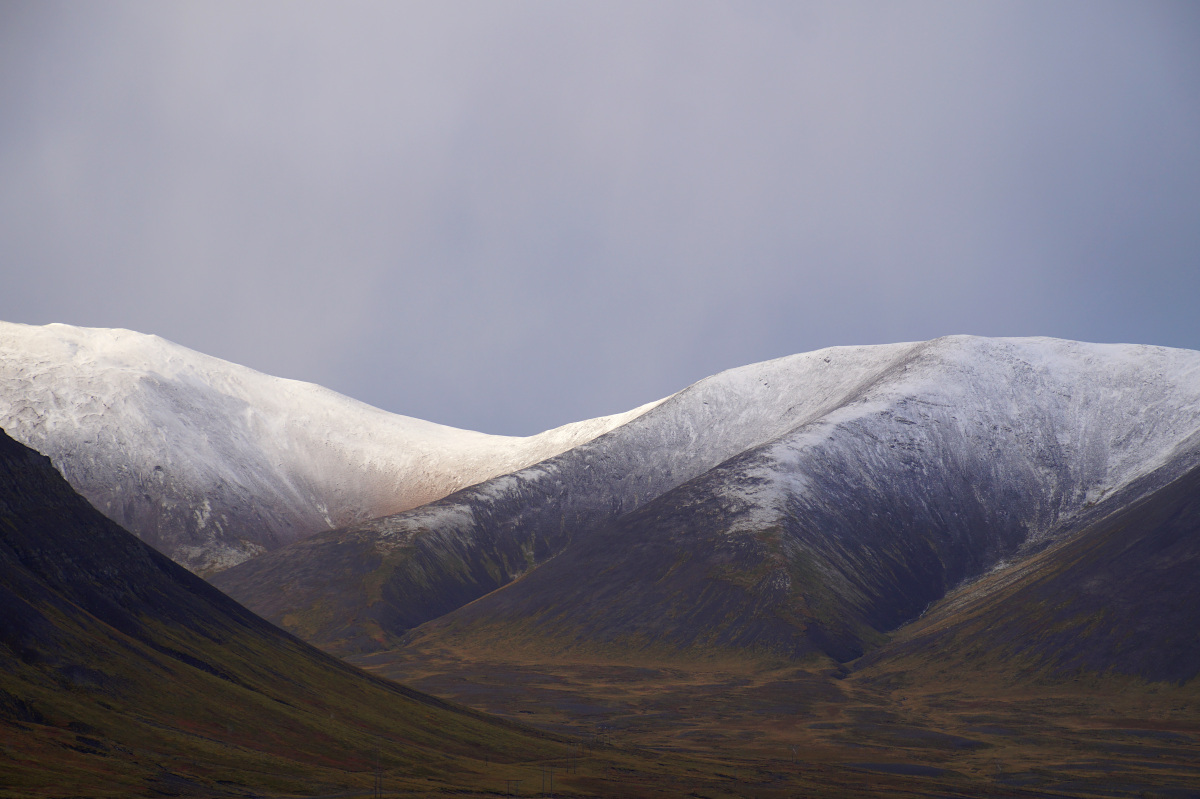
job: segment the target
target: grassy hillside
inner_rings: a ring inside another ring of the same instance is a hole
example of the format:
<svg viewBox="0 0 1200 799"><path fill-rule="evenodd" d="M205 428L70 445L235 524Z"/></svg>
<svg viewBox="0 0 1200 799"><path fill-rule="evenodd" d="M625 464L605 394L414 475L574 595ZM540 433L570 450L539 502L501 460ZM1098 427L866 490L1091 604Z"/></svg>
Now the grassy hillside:
<svg viewBox="0 0 1200 799"><path fill-rule="evenodd" d="M364 673L314 649L261 620L104 518L74 493L43 458L0 434L0 719L0 796L69 796L305 794L369 790L380 771L386 787L420 792L504 784L497 768L564 758L571 750L565 741L470 711Z"/></svg>

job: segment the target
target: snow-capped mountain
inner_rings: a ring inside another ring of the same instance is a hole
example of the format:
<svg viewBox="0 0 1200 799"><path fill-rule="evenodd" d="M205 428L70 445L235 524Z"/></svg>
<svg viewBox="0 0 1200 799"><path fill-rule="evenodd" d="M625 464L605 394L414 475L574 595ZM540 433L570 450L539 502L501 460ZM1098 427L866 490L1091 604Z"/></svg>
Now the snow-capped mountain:
<svg viewBox="0 0 1200 799"><path fill-rule="evenodd" d="M13 438L47 455L70 483L103 513L188 568L209 574L310 534L398 512L430 502L466 486L534 464L594 438L650 410L655 402L623 414L574 423L530 437L495 436L452 428L382 411L313 384L273 377L181 347L158 337L124 330L0 323L0 424Z"/></svg>
<svg viewBox="0 0 1200 799"><path fill-rule="evenodd" d="M423 624L418 636L519 629L573 646L611 643L754 647L801 656L813 652L841 659L855 657L960 583L1067 538L1102 516L1152 493L1195 466L1200 452L1200 353L1156 347L956 336L923 343L829 349L732 370L695 384L619 428L556 457L405 513L307 539L216 576L216 584L257 611L320 644L341 651L375 649Z"/></svg>
<svg viewBox="0 0 1200 799"><path fill-rule="evenodd" d="M100 510L270 619L329 649L360 652L390 646L401 637L436 642L448 636L539 636L566 648L598 645L747 648L799 656L857 657L942 598L1048 573L1069 586L1120 580L1044 553L1075 552L1092 540L1119 554L1127 526L1104 521L1141 508L1180 506L1166 497L1200 468L1200 353L1156 347L958 336L917 343L825 349L722 372L654 404L524 438L490 436L390 414L310 384L275 378L130 331L0 324L0 428L51 457L57 468ZM1144 536L1189 554L1195 548L1168 524Z"/></svg>

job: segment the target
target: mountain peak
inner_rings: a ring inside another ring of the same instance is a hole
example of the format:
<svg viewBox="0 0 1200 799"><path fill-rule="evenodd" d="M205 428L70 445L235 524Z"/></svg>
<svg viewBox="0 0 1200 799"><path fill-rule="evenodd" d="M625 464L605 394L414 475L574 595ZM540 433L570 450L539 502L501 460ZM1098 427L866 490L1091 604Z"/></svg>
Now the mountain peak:
<svg viewBox="0 0 1200 799"><path fill-rule="evenodd" d="M18 440L46 454L70 482L101 511L192 570L207 574L313 533L419 506L469 485L533 464L602 434L652 408L654 403L627 413L571 424L530 437L503 437L457 429L383 411L311 383L273 377L184 348L159 337L124 330L0 323L0 425Z"/></svg>

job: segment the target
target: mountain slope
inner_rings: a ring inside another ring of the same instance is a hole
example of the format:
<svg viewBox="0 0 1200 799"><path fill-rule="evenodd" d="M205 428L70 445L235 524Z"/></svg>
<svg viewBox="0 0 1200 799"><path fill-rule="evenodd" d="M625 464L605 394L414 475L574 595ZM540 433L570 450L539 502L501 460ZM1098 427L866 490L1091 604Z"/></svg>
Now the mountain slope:
<svg viewBox="0 0 1200 799"><path fill-rule="evenodd" d="M594 646L755 649L795 657L823 655L843 662L858 657L962 581L1072 534L1102 513L1121 508L1160 488L1197 461L1200 406L1196 393L1165 392L1141 379L1167 363L1143 352L1123 374L1112 356L1085 367L1087 379L1062 392L1067 363L1039 374L1029 356L1004 364L1006 391L997 391L995 361L1022 348L970 341L976 357L938 346L908 365L924 378L879 390L871 402L843 410L733 459L579 542L523 579L418 629L416 641L492 640L528 637L583 650ZM1194 392L1193 371L1175 374ZM949 365L970 366L956 381ZM1191 362L1183 352L1159 356Z"/></svg>
<svg viewBox="0 0 1200 799"><path fill-rule="evenodd" d="M543 460L606 432L647 410L652 404L624 414L575 423L528 438L494 436L446 427L381 411L315 385L272 377L180 347L157 337L119 330L0 323L0 425L18 440L47 455L71 484L104 514L197 573L210 573L310 534L419 506L463 487Z"/></svg>
<svg viewBox="0 0 1200 799"><path fill-rule="evenodd" d="M68 486L45 459L0 432L0 752L0 795L244 795L246 791L366 790L378 767L387 771L391 783L423 792L472 782L486 759L503 762L562 755L567 748L544 736L464 710L359 671L300 642L258 618L100 515Z"/></svg>
<svg viewBox="0 0 1200 799"><path fill-rule="evenodd" d="M920 344L825 350L724 373L681 392L630 424L538 466L482 484L415 511L307 540L217 576L218 584L254 609L325 647L344 652L376 649L424 623L417 636L536 637L563 647L749 648L795 656L857 657L956 585L1008 559L1027 556L1081 528L1103 504L1132 501L1180 475L1193 452L1184 445L1200 428L1200 353L1149 347L1083 344L1045 339L996 340L953 337Z"/></svg>
<svg viewBox="0 0 1200 799"><path fill-rule="evenodd" d="M697 383L609 433L534 466L480 484L413 511L318 535L213 577L214 583L259 613L321 645L356 650L374 648L389 637L450 611L507 583L561 551L563 547L734 456L856 399L890 372L900 368L915 344L824 350L731 370Z"/></svg>
<svg viewBox="0 0 1200 799"><path fill-rule="evenodd" d="M937 672L987 669L1055 679L1081 672L1130 676L1146 680L1185 683L1200 675L1200 461L1193 453L1190 469L1169 483L1133 502L1103 513L1076 534L1019 563L1000 568L956 590L885 647L865 659L860 668L896 669L899 664L933 664ZM1200 445L1188 449L1200 453Z"/></svg>

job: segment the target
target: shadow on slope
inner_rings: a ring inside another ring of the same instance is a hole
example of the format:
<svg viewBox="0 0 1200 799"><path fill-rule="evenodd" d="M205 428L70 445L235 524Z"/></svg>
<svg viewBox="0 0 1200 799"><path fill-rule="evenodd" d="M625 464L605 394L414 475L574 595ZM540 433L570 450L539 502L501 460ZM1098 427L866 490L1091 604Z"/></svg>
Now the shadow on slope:
<svg viewBox="0 0 1200 799"><path fill-rule="evenodd" d="M1200 639L1178 640L1200 622L1200 580L1195 580L1198 514L1184 503L1200 480L1194 470L1200 450L1193 438L1180 443L1160 468L1094 502L1055 519L1053 492L1039 489L1029 461L964 446L958 429L947 425L903 426L889 438L879 438L861 419L815 441L807 429L743 454L576 541L552 559L503 588L413 630L406 643L475 647L525 641L570 652L690 652L693 657L728 651L769 658L853 660L883 644L890 633L942 599L954 586L1010 559L1022 574L1056 554L1059 570L1073 564L1073 572L1035 597L1017 603L998 599L984 628L1020 641L1024 624L1039 623L1033 604L1062 600L1063 608L1044 622L1055 630L1038 634L1047 652L1062 659L1081 649L1076 641L1111 642L1079 664L1095 670L1109 667L1147 679L1189 679L1200 666Z"/></svg>
<svg viewBox="0 0 1200 799"><path fill-rule="evenodd" d="M1153 682L1190 683L1200 674L1200 466L1191 470L1145 497L1105 514L1074 535L1030 557L994 571L954 591L889 644L865 657L860 667L885 668L888 663L910 662L952 672L980 666L1059 681L1082 673L1123 675Z"/></svg>
<svg viewBox="0 0 1200 799"><path fill-rule="evenodd" d="M355 658L360 664L476 707L565 732L710 757L757 775L790 768L845 788L860 774L862 794L883 793L882 777L936 795L1193 797L1200 770L1200 475L1193 439L1182 442L1164 467L1082 511L1064 537L949 592L917 619L896 629L879 626L877 644L863 657L838 667L835 651L811 646L816 619L789 619L754 593L754 580L730 581L731 572L770 578L769 538L727 535L735 509L720 507L711 491L679 490L571 549L509 586L411 632L404 647ZM753 646L774 633L810 644L809 649ZM816 577L846 572L847 556L814 567ZM902 503L889 509L896 520L907 515ZM749 644L733 637L744 630L754 634ZM883 563L889 547L872 545ZM829 469L832 482L845 472Z"/></svg>
<svg viewBox="0 0 1200 799"><path fill-rule="evenodd" d="M1195 467L1132 503L1115 496L1107 513L1102 502L1089 522L1067 539L957 589L861 659L840 667L817 656L801 663L769 652L723 647L643 645L579 645L569 630L550 624L521 624L517 605L496 615L507 589L479 604L492 627L461 613L415 630L408 647L357 658L358 663L443 696L552 730L711 759L746 783L746 795L762 795L774 774L801 775L826 791L855 790L866 796L897 790L942 796L1195 797L1200 773L1200 579L1200 468ZM1152 474L1131 495L1160 479Z"/></svg>
<svg viewBox="0 0 1200 799"><path fill-rule="evenodd" d="M497 766L562 757L570 750L562 740L494 719L364 673L314 649L269 625L103 517L70 489L46 459L0 433L0 718L0 796L206 795L364 791L382 771L386 785L420 791L490 782Z"/></svg>

